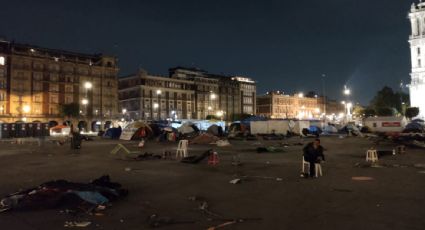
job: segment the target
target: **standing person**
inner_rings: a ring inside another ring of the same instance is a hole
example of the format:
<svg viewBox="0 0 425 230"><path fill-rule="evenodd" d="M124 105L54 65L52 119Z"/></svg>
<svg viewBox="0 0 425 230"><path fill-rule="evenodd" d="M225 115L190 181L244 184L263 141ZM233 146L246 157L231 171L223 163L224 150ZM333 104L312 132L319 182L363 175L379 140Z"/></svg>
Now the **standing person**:
<svg viewBox="0 0 425 230"><path fill-rule="evenodd" d="M310 174L309 172L310 177L314 177L315 175L315 163L320 163L321 161L325 161L325 157L323 153L324 149L320 144L320 139L316 139L312 142L308 144L303 148L303 152L304 160L308 162L310 166L309 169Z"/></svg>

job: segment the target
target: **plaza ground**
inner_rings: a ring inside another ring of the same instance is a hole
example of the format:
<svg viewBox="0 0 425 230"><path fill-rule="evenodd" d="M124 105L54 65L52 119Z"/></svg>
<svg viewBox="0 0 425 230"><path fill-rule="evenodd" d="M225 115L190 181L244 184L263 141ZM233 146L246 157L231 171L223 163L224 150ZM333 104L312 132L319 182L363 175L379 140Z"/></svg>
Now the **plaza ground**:
<svg viewBox="0 0 425 230"><path fill-rule="evenodd" d="M226 218L261 218L261 220L249 221L221 228L224 229L374 229L425 229L425 169L420 165L425 163L425 150L407 148L407 154L381 157L379 163L385 167L374 168L365 166L365 151L374 144L365 138L351 137L341 139L337 137L322 137L322 143L326 150L326 161L323 165L324 176L316 179L308 179L300 178L301 161L301 146L296 145L285 148L283 153L265 153L259 154L255 151L259 144L267 146L286 142L307 144L311 139L292 138L281 141L231 141L232 146L219 148L211 145L190 145L189 154L200 154L210 148L216 149L220 157L220 165L210 167L206 162L190 165L171 160L126 161L108 153L118 143L122 143L132 149L137 149L137 142L102 140L83 142L82 150L70 150L69 145L59 146L49 143L45 144L42 148L35 145L19 145L7 143L0 143L0 196L56 179L64 179L77 182L88 182L93 179L106 174L129 190L128 197L115 202L105 211L103 216L75 216L63 213L59 210L17 211L0 213L0 229L26 230L35 229L63 229L65 221L88 220L93 223L84 229L149 229L146 219L153 214L178 220L189 220L193 223L164 226L159 229L206 229L224 222L199 210L199 202L188 199L194 196L209 203L209 210ZM164 150L175 150L177 143L159 143L149 140L142 152L162 154ZM237 154L243 164L239 166L233 166L230 161ZM371 181L356 181L351 179L357 176L373 177ZM248 176L238 184L229 184L230 180L244 176ZM392 149L392 144L379 146L383 149Z"/></svg>

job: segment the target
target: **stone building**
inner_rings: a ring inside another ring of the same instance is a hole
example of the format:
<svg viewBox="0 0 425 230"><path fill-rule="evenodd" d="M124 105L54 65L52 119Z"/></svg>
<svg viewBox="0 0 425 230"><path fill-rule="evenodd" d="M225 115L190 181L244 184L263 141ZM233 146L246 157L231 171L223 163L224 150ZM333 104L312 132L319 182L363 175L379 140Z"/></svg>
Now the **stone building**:
<svg viewBox="0 0 425 230"><path fill-rule="evenodd" d="M275 119L291 118L306 119L319 118L323 112L324 104L322 97L306 97L302 94L286 95L283 92L277 91L275 92L270 92L266 94L257 97L257 115L259 115Z"/></svg>
<svg viewBox="0 0 425 230"><path fill-rule="evenodd" d="M408 15L411 23L411 30L412 32L409 38L410 47L411 53L411 74L410 93L411 107L419 107L420 117L425 117L425 52L425 2L421 2L416 5L415 3L412 4L411 9Z"/></svg>
<svg viewBox="0 0 425 230"><path fill-rule="evenodd" d="M106 56L99 54L92 55L45 48L1 40L0 45L0 120L7 122L12 122L20 120L27 121L47 121L54 120L63 121L64 117L60 113L61 105L72 103L80 103L80 118L102 120L110 119L117 113L117 75L118 69L115 57Z"/></svg>
<svg viewBox="0 0 425 230"><path fill-rule="evenodd" d="M120 105L124 118L137 120L141 119L146 120L154 120L171 118L184 119L190 119L194 117L195 99L195 95L193 89L193 82L191 81L180 79L174 79L157 75L150 75L145 70L141 70L136 74L119 78L119 95Z"/></svg>
<svg viewBox="0 0 425 230"><path fill-rule="evenodd" d="M256 92L255 82L247 78L211 74L203 70L194 68L175 67L169 69L169 76L167 77L149 74L143 70L136 74L119 78L119 91L120 105L124 113L123 116L133 119L138 119L151 120L172 118L183 119L204 119L209 115L214 115L219 117L224 120L233 120L244 113L254 114L255 110L255 100Z"/></svg>
<svg viewBox="0 0 425 230"><path fill-rule="evenodd" d="M322 118L326 109L326 114L336 114L344 112L344 107L339 103L334 100L324 100L324 98L316 95L308 96L301 94L288 95L278 91L274 91L257 97L257 115L263 116L274 119L284 119L288 118L307 119L315 119Z"/></svg>

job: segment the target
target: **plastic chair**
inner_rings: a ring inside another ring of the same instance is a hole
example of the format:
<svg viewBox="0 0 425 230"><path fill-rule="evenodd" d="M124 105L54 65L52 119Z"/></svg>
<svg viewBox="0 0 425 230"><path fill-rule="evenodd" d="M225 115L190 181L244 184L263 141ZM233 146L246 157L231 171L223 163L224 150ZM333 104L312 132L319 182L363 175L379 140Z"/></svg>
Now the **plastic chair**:
<svg viewBox="0 0 425 230"><path fill-rule="evenodd" d="M180 140L178 144L177 150L176 153L176 158L183 157L187 157L188 153L187 155L188 140Z"/></svg>
<svg viewBox="0 0 425 230"><path fill-rule="evenodd" d="M375 149L369 149L366 153L366 162L370 162L368 161L374 162L378 161L378 157L377 150Z"/></svg>
<svg viewBox="0 0 425 230"><path fill-rule="evenodd" d="M311 173L309 171L310 163L306 161L305 160L303 156L302 161L302 173L304 174L306 173L305 168L306 166L307 168L307 174ZM315 163L315 177L321 176L323 175L322 170L321 164L319 163Z"/></svg>

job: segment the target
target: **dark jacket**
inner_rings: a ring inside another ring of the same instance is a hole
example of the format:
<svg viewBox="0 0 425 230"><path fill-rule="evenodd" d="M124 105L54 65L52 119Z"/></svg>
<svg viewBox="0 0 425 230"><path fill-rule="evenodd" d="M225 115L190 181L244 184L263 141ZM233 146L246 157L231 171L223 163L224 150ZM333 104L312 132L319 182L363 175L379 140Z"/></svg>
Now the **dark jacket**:
<svg viewBox="0 0 425 230"><path fill-rule="evenodd" d="M324 149L320 144L316 150L314 147L314 145L312 141L311 143L307 144L303 149L303 154L305 161L313 162L317 161L320 156L323 159L321 160L325 160L325 157L323 153Z"/></svg>

